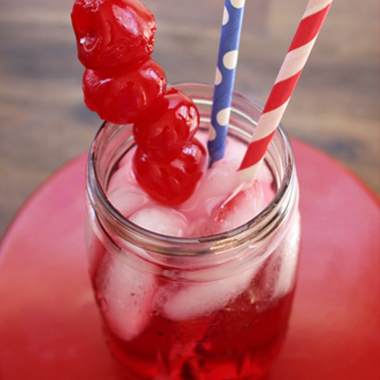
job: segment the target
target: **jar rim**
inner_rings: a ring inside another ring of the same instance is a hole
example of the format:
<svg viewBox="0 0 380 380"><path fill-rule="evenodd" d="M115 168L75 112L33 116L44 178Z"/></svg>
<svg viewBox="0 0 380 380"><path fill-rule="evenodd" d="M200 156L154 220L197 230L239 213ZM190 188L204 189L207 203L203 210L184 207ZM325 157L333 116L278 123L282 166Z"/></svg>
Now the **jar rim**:
<svg viewBox="0 0 380 380"><path fill-rule="evenodd" d="M294 175L294 167L293 150L289 138L281 124L278 127L274 136L282 142L285 148L285 154L284 173L276 193L269 204L260 212L244 224L227 231L211 235L192 237L177 237L168 235L164 235L144 228L134 223L125 217L112 205L103 189L96 167L97 155L98 151L97 147L98 141L103 131L109 123L104 121L97 133L91 146L88 159L87 172L88 184L91 191L87 191L90 201L94 204L94 196L102 206L112 222L117 224L124 232L132 233L141 238L137 240L141 243L140 244L133 239L134 243L146 248L145 244L149 244L148 239L152 242L162 244L164 247L169 245L175 247L175 251L180 254L178 247L184 248L187 253L186 248L201 244L211 245L218 247L235 245L242 240L242 236L244 235L255 226L260 226L267 217L286 195L290 183ZM185 92L188 90L198 90L208 93L213 90L213 86L208 84L200 83L180 83L171 85ZM238 91L234 91L233 98L261 112L263 107L252 98ZM252 235L248 235L244 240L252 240ZM273 144L273 138L270 144ZM146 242L141 245L142 241Z"/></svg>

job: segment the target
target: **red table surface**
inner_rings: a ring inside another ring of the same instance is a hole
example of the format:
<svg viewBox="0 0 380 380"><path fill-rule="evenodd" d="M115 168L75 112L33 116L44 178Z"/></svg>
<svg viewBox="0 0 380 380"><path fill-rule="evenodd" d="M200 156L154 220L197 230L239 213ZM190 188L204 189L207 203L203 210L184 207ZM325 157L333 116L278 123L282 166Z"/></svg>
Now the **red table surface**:
<svg viewBox="0 0 380 380"><path fill-rule="evenodd" d="M286 343L266 380L378 380L380 376L380 323L379 200L353 176L333 160L313 148L293 140L301 191L300 207L302 215L303 240L298 285ZM85 165L86 156L82 155L66 165L37 190L20 211L7 232L0 247L0 380L61 380L118 380L122 378L103 340L99 318L88 277L84 238L85 211L84 207Z"/></svg>

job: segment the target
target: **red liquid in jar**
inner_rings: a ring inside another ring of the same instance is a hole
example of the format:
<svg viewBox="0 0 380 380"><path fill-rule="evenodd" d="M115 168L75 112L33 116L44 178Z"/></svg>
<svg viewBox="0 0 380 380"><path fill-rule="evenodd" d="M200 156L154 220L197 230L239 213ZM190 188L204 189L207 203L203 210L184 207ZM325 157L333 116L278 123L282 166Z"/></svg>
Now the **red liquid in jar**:
<svg viewBox="0 0 380 380"><path fill-rule="evenodd" d="M268 272L274 268L269 258L245 291L222 309L200 317L177 321L170 320L156 311L152 312L147 327L136 337L127 341L117 336L109 326L109 321L105 321L103 328L107 342L114 356L123 366L127 379L141 380L252 380L260 378L267 371L279 351L284 340L294 292L294 285L288 293L278 298L256 301L256 294L261 294L267 285ZM98 252L97 268L93 268L92 280L98 303L106 317L107 311L102 294L102 263L111 253L106 250L98 240L93 248ZM161 276L156 286L162 287L173 281Z"/></svg>

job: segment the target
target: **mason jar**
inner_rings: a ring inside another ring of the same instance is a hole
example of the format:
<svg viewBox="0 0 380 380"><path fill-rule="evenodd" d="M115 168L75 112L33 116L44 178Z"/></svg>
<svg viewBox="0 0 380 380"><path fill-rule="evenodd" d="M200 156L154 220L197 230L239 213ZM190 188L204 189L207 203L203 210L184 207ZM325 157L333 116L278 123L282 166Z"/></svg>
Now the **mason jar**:
<svg viewBox="0 0 380 380"><path fill-rule="evenodd" d="M145 229L124 217L109 198L108 192L113 176L117 175L121 163L134 150L133 126L105 122L97 133L89 154L87 173L87 207L88 211L87 236L90 274L97 303L101 314L104 333L111 352L124 369L126 379L188 380L257 379L267 371L278 353L285 337L295 289L300 240L300 218L298 210L299 191L292 149L288 137L280 125L270 144L263 163L270 173L273 199L260 213L252 216L247 222L228 231L213 235L186 237L169 236ZM248 145L255 130L262 109L257 103L245 95L234 93L228 134L230 138ZM200 131L207 131L209 127L214 87L200 84L181 84L174 86L189 95L197 105L201 118Z"/></svg>

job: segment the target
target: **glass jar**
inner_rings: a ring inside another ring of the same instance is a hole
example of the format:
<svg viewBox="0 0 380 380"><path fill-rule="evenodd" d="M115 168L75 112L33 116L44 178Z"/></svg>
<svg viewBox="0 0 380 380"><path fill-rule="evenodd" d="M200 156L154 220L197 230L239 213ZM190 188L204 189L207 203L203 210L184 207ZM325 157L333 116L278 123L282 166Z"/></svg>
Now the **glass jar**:
<svg viewBox="0 0 380 380"><path fill-rule="evenodd" d="M268 370L284 340L295 287L300 238L300 220L298 210L298 185L291 145L281 126L276 132L267 152L264 162L272 176L272 184L275 194L270 204L246 223L229 231L215 235L190 238L181 238L162 235L145 229L127 219L116 209L108 198L108 187L123 158L134 149L132 125L117 125L105 122L100 129L91 147L87 172L87 197L88 219L87 237L91 277L96 298L102 316L105 335L111 351L125 369L127 379L180 379L189 380L256 379ZM242 94L234 93L229 130L229 137L248 144L254 132L261 109L257 103ZM174 86L191 96L201 114L201 129L207 130L209 126L213 93L213 86L197 84L182 84Z"/></svg>

